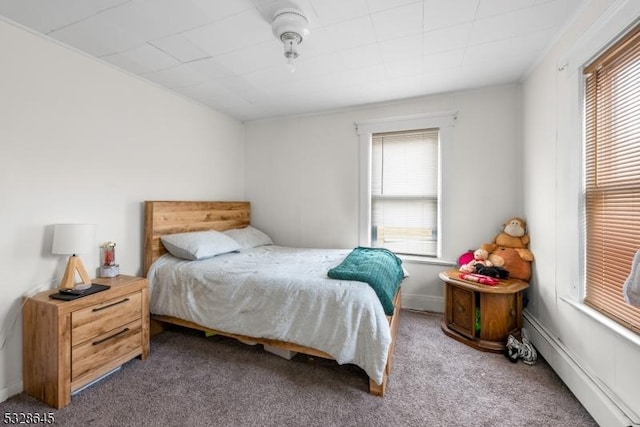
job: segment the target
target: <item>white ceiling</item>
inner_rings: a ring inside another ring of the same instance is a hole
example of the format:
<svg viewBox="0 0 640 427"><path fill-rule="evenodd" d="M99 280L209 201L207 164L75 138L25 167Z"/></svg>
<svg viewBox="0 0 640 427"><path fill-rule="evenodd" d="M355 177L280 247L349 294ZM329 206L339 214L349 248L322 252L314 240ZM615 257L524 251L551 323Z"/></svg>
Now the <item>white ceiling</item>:
<svg viewBox="0 0 640 427"><path fill-rule="evenodd" d="M552 43L586 0L299 0L293 1L273 0L0 0L0 15L86 53L201 102L240 120L244 120L336 109L430 94L519 81ZM277 8L298 6L309 19L310 34L301 44L295 74L286 69L282 43L272 34L271 19Z"/></svg>

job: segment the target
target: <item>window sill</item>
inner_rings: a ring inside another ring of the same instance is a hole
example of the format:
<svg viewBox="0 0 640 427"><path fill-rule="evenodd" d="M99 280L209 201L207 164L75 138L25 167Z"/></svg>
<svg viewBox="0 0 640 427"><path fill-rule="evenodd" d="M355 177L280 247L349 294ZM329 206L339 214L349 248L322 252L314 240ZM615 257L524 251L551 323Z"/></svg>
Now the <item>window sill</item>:
<svg viewBox="0 0 640 427"><path fill-rule="evenodd" d="M639 347L640 347L640 336L632 331L626 328L583 303L578 302L568 297L560 297L560 299L609 329L616 334L629 341Z"/></svg>
<svg viewBox="0 0 640 427"><path fill-rule="evenodd" d="M415 264L422 264L444 266L456 266L457 262L453 261L421 256L415 255L408 255L398 254L398 257L404 262Z"/></svg>

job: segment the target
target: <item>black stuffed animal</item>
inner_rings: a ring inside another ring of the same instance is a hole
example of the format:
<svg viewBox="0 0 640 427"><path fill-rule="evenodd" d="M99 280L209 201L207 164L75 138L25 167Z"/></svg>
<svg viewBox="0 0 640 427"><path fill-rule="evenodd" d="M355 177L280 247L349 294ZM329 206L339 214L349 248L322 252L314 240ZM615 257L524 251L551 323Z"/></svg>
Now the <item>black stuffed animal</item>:
<svg viewBox="0 0 640 427"><path fill-rule="evenodd" d="M479 274L496 278L501 279L509 279L509 272L505 269L501 267L493 266L486 266L478 263L474 265L476 273Z"/></svg>

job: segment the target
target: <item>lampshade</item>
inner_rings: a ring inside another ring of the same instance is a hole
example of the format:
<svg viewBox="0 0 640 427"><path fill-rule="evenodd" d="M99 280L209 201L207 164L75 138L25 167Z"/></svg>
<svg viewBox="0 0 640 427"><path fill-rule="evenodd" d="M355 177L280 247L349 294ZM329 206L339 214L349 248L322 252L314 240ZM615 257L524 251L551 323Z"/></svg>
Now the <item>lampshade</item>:
<svg viewBox="0 0 640 427"><path fill-rule="evenodd" d="M87 289L91 287L91 281L85 267L80 259L76 254L91 252L94 248L95 225L91 224L56 224L54 227L54 234L52 248L52 253L57 254L70 255L63 277L60 283L60 288L73 289ZM81 282L76 285L75 278L76 273L80 276Z"/></svg>
<svg viewBox="0 0 640 427"><path fill-rule="evenodd" d="M52 254L62 254L67 255L89 253L94 250L95 224L56 224L54 228L54 234L52 248Z"/></svg>

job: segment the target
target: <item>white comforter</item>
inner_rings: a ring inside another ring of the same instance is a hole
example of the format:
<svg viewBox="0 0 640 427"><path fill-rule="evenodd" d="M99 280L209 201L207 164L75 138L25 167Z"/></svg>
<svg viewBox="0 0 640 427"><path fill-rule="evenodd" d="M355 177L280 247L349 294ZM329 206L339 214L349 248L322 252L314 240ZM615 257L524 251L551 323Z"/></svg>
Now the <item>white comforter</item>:
<svg viewBox="0 0 640 427"><path fill-rule="evenodd" d="M150 290L150 307L153 314L174 316L208 327L231 333L290 342L320 350L329 354L340 364L351 363L360 366L376 383L381 384L391 341L390 328L382 306L374 290L364 282L335 280L327 277L327 271L341 262L350 251L345 250L297 249L269 245L198 261L183 260L165 254L153 263L148 275Z"/></svg>

